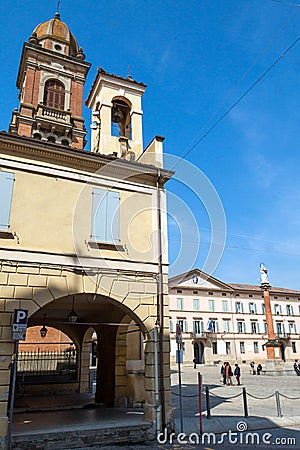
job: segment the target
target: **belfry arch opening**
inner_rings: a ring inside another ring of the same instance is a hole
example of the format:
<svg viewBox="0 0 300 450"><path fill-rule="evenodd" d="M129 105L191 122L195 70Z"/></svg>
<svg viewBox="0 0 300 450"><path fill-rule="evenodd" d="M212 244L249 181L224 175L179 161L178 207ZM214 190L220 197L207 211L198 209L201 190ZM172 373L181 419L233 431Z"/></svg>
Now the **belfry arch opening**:
<svg viewBox="0 0 300 450"><path fill-rule="evenodd" d="M121 98L116 98L112 100L111 117L111 122L112 126L111 131L113 136L124 137L131 140L131 105L128 104L128 102Z"/></svg>

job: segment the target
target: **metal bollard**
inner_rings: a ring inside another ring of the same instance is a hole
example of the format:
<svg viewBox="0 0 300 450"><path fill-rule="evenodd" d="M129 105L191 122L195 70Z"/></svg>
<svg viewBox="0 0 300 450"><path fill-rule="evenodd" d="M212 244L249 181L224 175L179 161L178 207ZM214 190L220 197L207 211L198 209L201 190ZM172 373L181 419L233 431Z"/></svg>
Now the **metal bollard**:
<svg viewBox="0 0 300 450"><path fill-rule="evenodd" d="M211 418L210 405L209 389L207 385L205 389L206 393L206 405L207 415L207 419Z"/></svg>
<svg viewBox="0 0 300 450"><path fill-rule="evenodd" d="M277 408L277 415L278 417L282 417L281 407L280 402L280 396L278 391L275 391L276 404Z"/></svg>
<svg viewBox="0 0 300 450"><path fill-rule="evenodd" d="M248 417L248 413L247 398L246 388L244 386L242 389L243 400L244 412L244 416L245 418Z"/></svg>

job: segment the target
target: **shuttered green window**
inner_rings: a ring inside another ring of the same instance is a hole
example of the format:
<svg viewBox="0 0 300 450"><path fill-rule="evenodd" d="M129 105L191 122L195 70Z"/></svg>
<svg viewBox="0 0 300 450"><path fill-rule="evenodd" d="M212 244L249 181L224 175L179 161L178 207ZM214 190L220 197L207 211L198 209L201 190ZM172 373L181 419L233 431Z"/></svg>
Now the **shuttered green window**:
<svg viewBox="0 0 300 450"><path fill-rule="evenodd" d="M118 192L95 188L93 189L92 214L92 240L97 242L112 243L116 244L119 243L119 218L120 196Z"/></svg>
<svg viewBox="0 0 300 450"><path fill-rule="evenodd" d="M10 215L12 196L14 180L14 173L8 172L0 172L0 231L8 231L10 222Z"/></svg>

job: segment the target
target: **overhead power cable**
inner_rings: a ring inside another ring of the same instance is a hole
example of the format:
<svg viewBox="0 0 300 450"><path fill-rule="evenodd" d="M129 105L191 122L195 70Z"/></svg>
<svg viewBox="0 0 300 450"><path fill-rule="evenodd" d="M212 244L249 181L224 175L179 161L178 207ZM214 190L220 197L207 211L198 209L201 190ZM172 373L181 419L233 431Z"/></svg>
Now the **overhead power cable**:
<svg viewBox="0 0 300 450"><path fill-rule="evenodd" d="M181 158L182 159L186 158L187 155L191 153L194 148L198 146L200 142L202 142L221 121L241 102L254 88L281 60L287 55L298 42L300 40L300 36L281 54L281 56L277 58L249 88L235 101L217 121L203 134L189 150L185 152ZM177 161L172 168L173 169L178 165L180 161Z"/></svg>

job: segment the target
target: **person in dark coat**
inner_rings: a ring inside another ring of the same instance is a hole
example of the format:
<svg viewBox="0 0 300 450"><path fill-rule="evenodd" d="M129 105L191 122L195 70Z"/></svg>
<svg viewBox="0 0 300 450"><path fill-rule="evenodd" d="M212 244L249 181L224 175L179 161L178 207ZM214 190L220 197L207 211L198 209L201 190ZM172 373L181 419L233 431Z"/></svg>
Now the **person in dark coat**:
<svg viewBox="0 0 300 450"><path fill-rule="evenodd" d="M221 368L221 374L223 378L223 384L226 385L226 380L225 367L227 363L225 362L224 362Z"/></svg>
<svg viewBox="0 0 300 450"><path fill-rule="evenodd" d="M236 378L237 382L237 385L240 385L240 380L241 372L240 368L236 362L235 367L234 374Z"/></svg>
<svg viewBox="0 0 300 450"><path fill-rule="evenodd" d="M260 364L258 364L257 367L257 375L260 375L260 373L262 369L262 365Z"/></svg>

